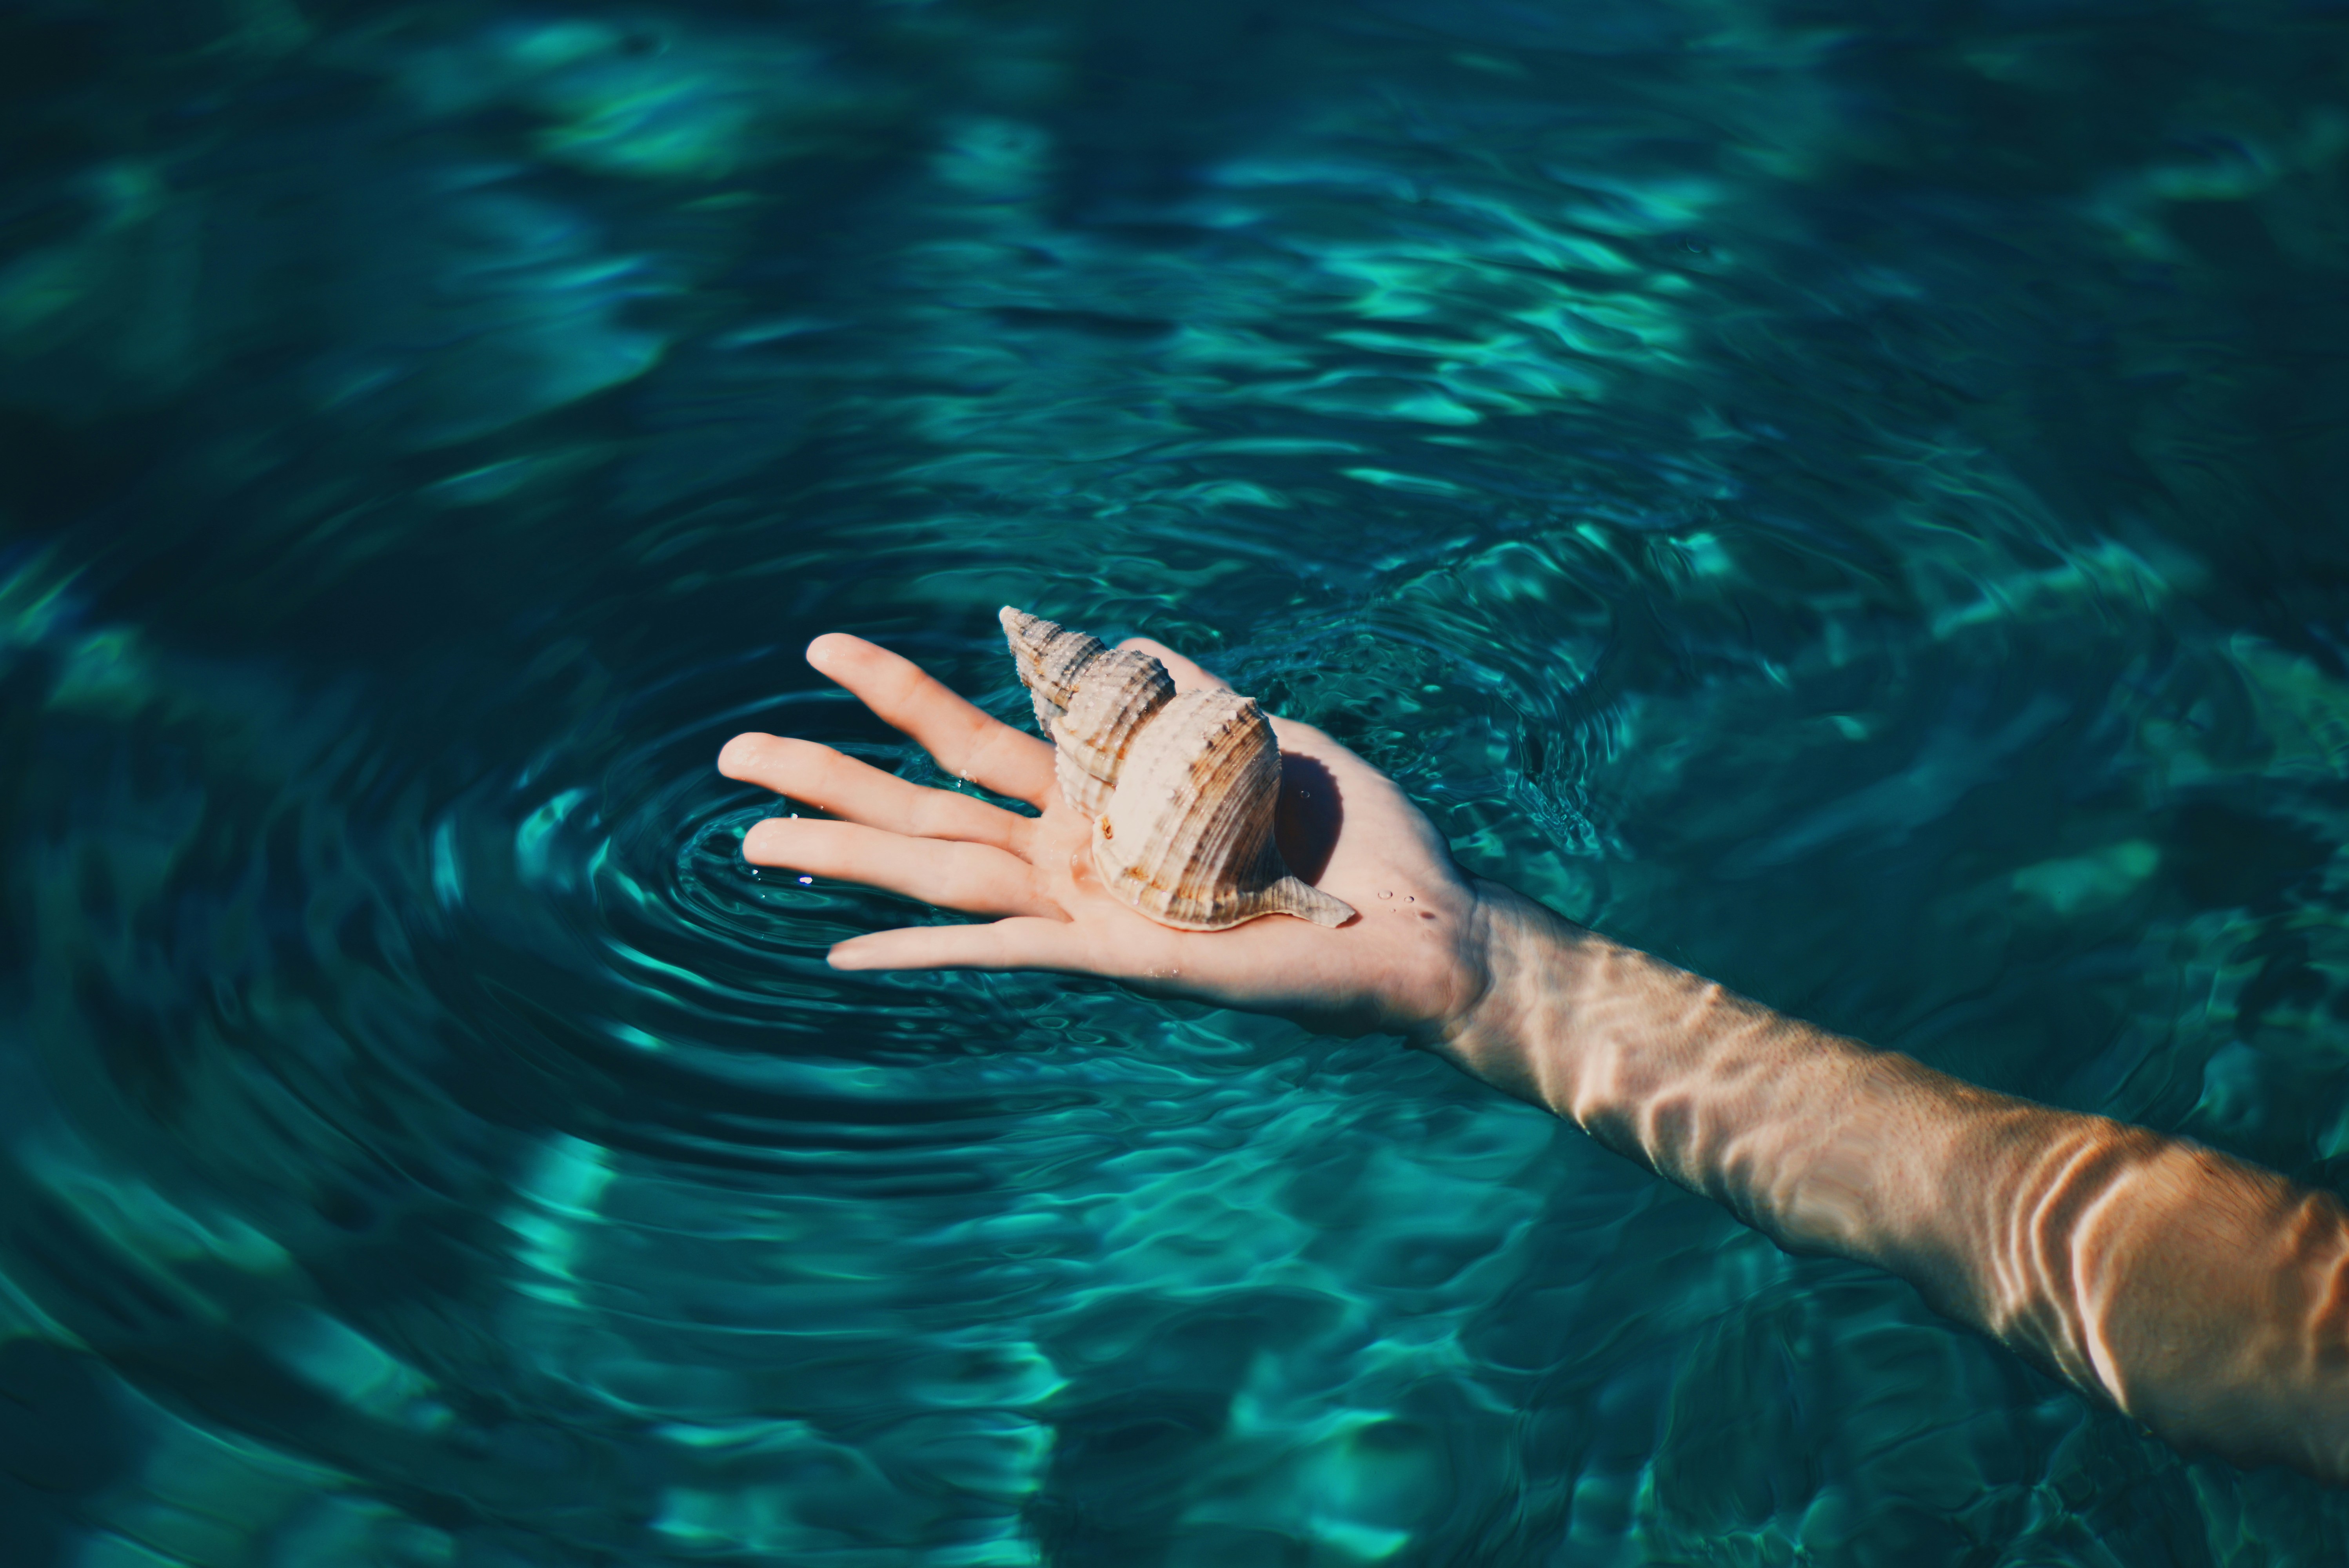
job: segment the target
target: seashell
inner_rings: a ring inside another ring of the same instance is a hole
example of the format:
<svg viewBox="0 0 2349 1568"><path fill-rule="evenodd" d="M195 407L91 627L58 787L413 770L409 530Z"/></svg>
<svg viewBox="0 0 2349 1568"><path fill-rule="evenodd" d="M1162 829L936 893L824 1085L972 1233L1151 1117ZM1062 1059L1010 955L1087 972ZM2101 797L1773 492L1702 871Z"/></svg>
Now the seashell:
<svg viewBox="0 0 2349 1568"><path fill-rule="evenodd" d="M999 615L1021 678L1033 697L1040 727L1055 742L1057 776L1064 799L1091 820L1092 859L1112 893L1146 915L1176 929L1223 930L1268 914L1285 913L1333 928L1356 914L1352 907L1288 873L1275 845L1274 826L1281 778L1280 753L1269 722L1252 699L1220 688L1176 694L1163 664L1144 654L1107 648L1096 639L1006 606Z"/></svg>
<svg viewBox="0 0 2349 1568"><path fill-rule="evenodd" d="M1088 664L1065 711L1049 727L1056 747L1056 771L1065 799L1091 818L1105 810L1135 738L1175 696L1174 682L1156 658L1135 651L1112 650Z"/></svg>
<svg viewBox="0 0 2349 1568"><path fill-rule="evenodd" d="M1039 727L1056 746L1056 771L1064 799L1080 811L1093 817L1106 805L1122 758L1142 724L1174 696L1174 685L1158 661L1143 654L1109 650L1099 640L1006 606L999 614L1022 682L1030 689Z"/></svg>
<svg viewBox="0 0 2349 1568"><path fill-rule="evenodd" d="M1006 606L1000 611L999 618L1009 644L1021 682L1030 691L1039 728L1050 739L1052 724L1072 698L1079 676L1094 661L1108 652L1101 640Z"/></svg>

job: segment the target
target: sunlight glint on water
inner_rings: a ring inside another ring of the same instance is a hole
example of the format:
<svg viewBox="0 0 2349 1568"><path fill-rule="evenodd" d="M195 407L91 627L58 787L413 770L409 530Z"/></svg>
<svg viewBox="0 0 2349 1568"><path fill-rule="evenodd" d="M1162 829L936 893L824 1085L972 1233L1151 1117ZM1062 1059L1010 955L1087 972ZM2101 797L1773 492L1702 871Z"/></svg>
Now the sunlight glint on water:
<svg viewBox="0 0 2349 1568"><path fill-rule="evenodd" d="M1871 6L1693 0L611 6L33 3L0 21L0 1561L27 1568L579 1568L723 1562L978 1564L2337 1563L2349 1514L2313 1484L2181 1458L1852 1264L1787 1257L1723 1214L1419 1055L1040 977L834 975L830 942L923 914L884 896L746 866L740 834L781 806L715 776L718 746L748 727L812 736L926 783L951 782L805 669L798 650L825 629L874 636L1020 722L996 606L1171 642L1395 773L1476 870L1779 1006L1997 1088L2183 1132L2337 1191L2348 1153L2348 557L2338 346L2349 338L2349 44L2337 6L1992 5L1933 24Z"/></svg>

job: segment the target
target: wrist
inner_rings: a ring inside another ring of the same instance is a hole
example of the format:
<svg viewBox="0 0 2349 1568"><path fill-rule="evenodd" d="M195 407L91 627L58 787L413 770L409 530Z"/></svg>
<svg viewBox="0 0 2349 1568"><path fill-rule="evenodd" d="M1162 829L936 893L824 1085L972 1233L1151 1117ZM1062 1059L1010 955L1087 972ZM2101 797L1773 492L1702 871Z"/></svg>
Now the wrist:
<svg viewBox="0 0 2349 1568"><path fill-rule="evenodd" d="M1575 977L1590 945L1601 940L1537 902L1502 884L1477 879L1473 884L1477 902L1456 1004L1427 1029L1423 1043L1473 1075L1507 1092L1564 1114L1563 1084L1555 1081L1557 1053L1568 1037L1567 1016L1572 1007Z"/></svg>

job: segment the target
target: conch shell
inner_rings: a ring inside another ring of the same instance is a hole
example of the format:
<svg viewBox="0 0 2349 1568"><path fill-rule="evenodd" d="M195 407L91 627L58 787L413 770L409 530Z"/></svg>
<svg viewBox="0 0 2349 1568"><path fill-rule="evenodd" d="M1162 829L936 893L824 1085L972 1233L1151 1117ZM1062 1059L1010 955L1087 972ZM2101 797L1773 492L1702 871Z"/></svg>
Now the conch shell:
<svg viewBox="0 0 2349 1568"><path fill-rule="evenodd" d="M1091 821L1093 861L1112 893L1154 920L1182 930L1223 930L1268 914L1286 913L1332 928L1355 916L1352 907L1288 873L1273 840L1281 775L1280 753L1270 725L1253 699L1220 688L1177 694L1164 666L1150 655L1106 648L1099 640L1007 606L999 614L1021 680L1031 695L1040 729L1055 743L1057 779L1065 800Z"/></svg>

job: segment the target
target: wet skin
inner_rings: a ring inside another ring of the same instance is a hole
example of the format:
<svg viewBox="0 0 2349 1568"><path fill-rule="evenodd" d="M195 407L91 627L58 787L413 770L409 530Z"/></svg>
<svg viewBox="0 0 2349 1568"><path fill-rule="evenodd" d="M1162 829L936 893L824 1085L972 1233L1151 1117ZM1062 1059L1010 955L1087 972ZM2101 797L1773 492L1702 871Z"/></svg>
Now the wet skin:
<svg viewBox="0 0 2349 1568"><path fill-rule="evenodd" d="M1404 1035L1502 1089L1545 1106L1671 1181L1713 1198L1787 1249L1860 1258L1910 1280L1933 1305L2117 1405L2178 1445L2243 1463L2282 1462L2337 1483L2349 1481L2349 1217L2335 1200L2182 1140L1984 1091L1899 1056L1822 1032L1578 926L1503 885L1462 872L1433 825L1386 777L1315 728L1274 717L1285 760L1280 844L1291 868L1361 913L1335 931L1278 915L1209 934L1161 927L1110 896L1092 866L1088 823L1058 797L1050 745L993 719L895 654L838 633L811 645L809 662L920 744L948 771L1038 808L1033 818L895 778L813 742L749 733L726 745L719 769L822 810L833 820L769 820L745 838L750 862L872 885L990 921L871 933L831 950L838 969L1017 968L1103 975L1148 991L1290 1016L1322 1031ZM1171 649L1132 640L1166 664L1180 690L1223 683Z"/></svg>

